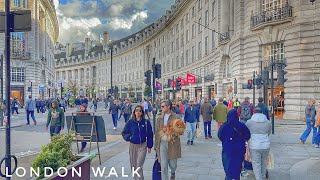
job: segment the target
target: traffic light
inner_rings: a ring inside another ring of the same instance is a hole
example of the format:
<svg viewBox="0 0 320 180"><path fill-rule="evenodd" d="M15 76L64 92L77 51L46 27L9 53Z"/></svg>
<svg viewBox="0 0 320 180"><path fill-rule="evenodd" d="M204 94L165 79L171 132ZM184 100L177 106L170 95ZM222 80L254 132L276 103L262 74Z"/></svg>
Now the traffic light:
<svg viewBox="0 0 320 180"><path fill-rule="evenodd" d="M176 90L181 90L181 80L180 79L176 79Z"/></svg>
<svg viewBox="0 0 320 180"><path fill-rule="evenodd" d="M149 86L151 86L151 70L149 70L144 73L144 74L146 78L145 79L145 84Z"/></svg>
<svg viewBox="0 0 320 180"><path fill-rule="evenodd" d="M116 85L115 87L115 93L117 94L119 90L119 89Z"/></svg>
<svg viewBox="0 0 320 180"><path fill-rule="evenodd" d="M108 94L112 94L111 89L108 89Z"/></svg>
<svg viewBox="0 0 320 180"><path fill-rule="evenodd" d="M269 83L269 71L266 69L262 70L262 74L261 72L262 76L261 74L262 78L261 76L262 82L263 85L268 85Z"/></svg>
<svg viewBox="0 0 320 180"><path fill-rule="evenodd" d="M256 77L253 81L253 85L255 85L260 86L261 84L261 80L262 82L261 76Z"/></svg>
<svg viewBox="0 0 320 180"><path fill-rule="evenodd" d="M28 87L28 90L26 91L31 92L31 87Z"/></svg>
<svg viewBox="0 0 320 180"><path fill-rule="evenodd" d="M249 79L247 83L247 89L252 89L253 87L253 80L251 79Z"/></svg>
<svg viewBox="0 0 320 180"><path fill-rule="evenodd" d="M155 64L155 67L154 72L155 78L159 78L157 79L161 78L161 64Z"/></svg>
<svg viewBox="0 0 320 180"><path fill-rule="evenodd" d="M288 80L285 78L285 74L288 74L286 73L288 72L283 69L279 70L277 72L277 84L280 86L284 86L284 83Z"/></svg>
<svg viewBox="0 0 320 180"><path fill-rule="evenodd" d="M171 79L168 79L168 87L171 87Z"/></svg>

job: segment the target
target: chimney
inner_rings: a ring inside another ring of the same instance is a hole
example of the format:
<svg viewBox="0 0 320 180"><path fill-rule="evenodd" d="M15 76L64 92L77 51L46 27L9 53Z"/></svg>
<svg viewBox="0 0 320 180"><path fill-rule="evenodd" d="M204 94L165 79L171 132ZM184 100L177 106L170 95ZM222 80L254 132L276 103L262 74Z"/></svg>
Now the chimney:
<svg viewBox="0 0 320 180"><path fill-rule="evenodd" d="M85 54L88 54L90 51L92 47L92 40L91 42L90 38L85 38Z"/></svg>
<svg viewBox="0 0 320 180"><path fill-rule="evenodd" d="M103 35L104 41L104 45L108 45L110 42L110 36L108 32L104 32Z"/></svg>

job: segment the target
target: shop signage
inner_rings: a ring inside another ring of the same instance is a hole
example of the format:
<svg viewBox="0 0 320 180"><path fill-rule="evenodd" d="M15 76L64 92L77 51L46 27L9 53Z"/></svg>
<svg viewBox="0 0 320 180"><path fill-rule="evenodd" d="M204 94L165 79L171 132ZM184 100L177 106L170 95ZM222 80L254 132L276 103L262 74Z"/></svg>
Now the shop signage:
<svg viewBox="0 0 320 180"><path fill-rule="evenodd" d="M178 76L179 81L180 79L181 86L186 86L187 84L186 79L182 78L183 77Z"/></svg>
<svg viewBox="0 0 320 180"><path fill-rule="evenodd" d="M196 76L191 74L187 74L186 78L186 82L190 84L196 84Z"/></svg>

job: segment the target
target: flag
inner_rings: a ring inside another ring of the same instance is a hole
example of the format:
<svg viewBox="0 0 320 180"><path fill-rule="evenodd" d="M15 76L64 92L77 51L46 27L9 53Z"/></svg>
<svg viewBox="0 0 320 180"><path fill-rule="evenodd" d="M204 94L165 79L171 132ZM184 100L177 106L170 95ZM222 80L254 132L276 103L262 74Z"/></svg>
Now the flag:
<svg viewBox="0 0 320 180"><path fill-rule="evenodd" d="M162 88L162 84L160 82L156 81L156 89L161 90Z"/></svg>
<svg viewBox="0 0 320 180"><path fill-rule="evenodd" d="M170 80L170 86L171 88L173 83L175 88L176 86L176 81L171 79Z"/></svg>
<svg viewBox="0 0 320 180"><path fill-rule="evenodd" d="M186 78L186 82L190 84L196 84L196 76L191 74L187 74Z"/></svg>
<svg viewBox="0 0 320 180"><path fill-rule="evenodd" d="M186 86L187 84L186 79L182 78L183 77L178 76L178 78L180 81L181 86Z"/></svg>

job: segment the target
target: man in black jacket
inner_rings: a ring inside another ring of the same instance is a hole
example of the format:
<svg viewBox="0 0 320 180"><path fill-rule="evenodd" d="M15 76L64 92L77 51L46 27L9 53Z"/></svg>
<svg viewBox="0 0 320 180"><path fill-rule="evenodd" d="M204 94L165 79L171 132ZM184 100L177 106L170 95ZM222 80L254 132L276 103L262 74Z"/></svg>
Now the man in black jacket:
<svg viewBox="0 0 320 180"><path fill-rule="evenodd" d="M258 100L259 104L258 102L257 107L259 107L264 115L266 115L267 119L270 120L269 115L269 111L267 106L263 103L264 99L261 97L259 97Z"/></svg>

